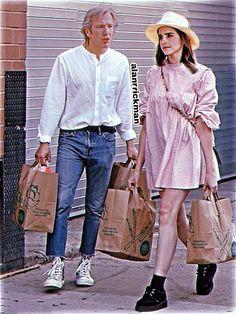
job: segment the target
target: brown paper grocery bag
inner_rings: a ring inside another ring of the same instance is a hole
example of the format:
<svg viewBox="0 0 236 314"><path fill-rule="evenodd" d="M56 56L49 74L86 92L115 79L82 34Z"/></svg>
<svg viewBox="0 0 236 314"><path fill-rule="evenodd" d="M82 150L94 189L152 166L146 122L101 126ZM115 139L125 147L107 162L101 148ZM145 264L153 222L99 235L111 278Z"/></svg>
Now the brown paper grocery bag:
<svg viewBox="0 0 236 314"><path fill-rule="evenodd" d="M149 202L141 195L137 192L126 191L115 189L109 189L108 192L105 204L105 211L99 229L96 249L112 256L123 259L139 261L145 261L149 260L151 250L153 234L153 230L155 222L155 212L154 203Z"/></svg>
<svg viewBox="0 0 236 314"><path fill-rule="evenodd" d="M128 187L128 181L135 167L135 163L132 161L127 161L126 163L120 162L114 163L113 165L111 177L109 186L111 189L115 189L126 190ZM146 174L145 169L142 169L139 182L139 186L144 194L147 200L151 199L150 198L150 192L147 187L146 176Z"/></svg>
<svg viewBox="0 0 236 314"><path fill-rule="evenodd" d="M58 180L58 174L54 173L47 173L39 171L39 165L23 165L21 171L17 195L13 213L13 220L16 224L21 226L24 230L28 230L44 232L53 232L56 210Z"/></svg>
<svg viewBox="0 0 236 314"><path fill-rule="evenodd" d="M232 259L232 245L235 238L235 227L232 221L232 210L230 198L218 199L211 198L210 200L193 200L191 208L187 244L187 263L194 264L206 264L223 262Z"/></svg>

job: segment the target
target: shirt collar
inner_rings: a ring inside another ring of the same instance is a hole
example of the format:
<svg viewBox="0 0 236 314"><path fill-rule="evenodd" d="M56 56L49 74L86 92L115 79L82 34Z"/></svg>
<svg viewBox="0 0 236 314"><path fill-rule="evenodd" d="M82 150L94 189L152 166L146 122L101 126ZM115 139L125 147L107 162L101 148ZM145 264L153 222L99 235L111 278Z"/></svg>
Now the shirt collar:
<svg viewBox="0 0 236 314"><path fill-rule="evenodd" d="M92 60L96 63L102 62L106 57L108 54L110 50L110 48L107 49L104 53L100 55L100 60L97 59L96 55L92 53L85 48L83 44L81 44L81 48L83 53Z"/></svg>

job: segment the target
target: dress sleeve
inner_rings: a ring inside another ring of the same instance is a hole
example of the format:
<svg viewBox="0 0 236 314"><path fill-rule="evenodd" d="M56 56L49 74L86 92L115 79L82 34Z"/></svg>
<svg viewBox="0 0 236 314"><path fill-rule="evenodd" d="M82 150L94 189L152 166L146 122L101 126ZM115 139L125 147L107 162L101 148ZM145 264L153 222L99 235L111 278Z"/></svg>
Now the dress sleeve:
<svg viewBox="0 0 236 314"><path fill-rule="evenodd" d="M196 105L195 116L195 118L201 116L201 117L208 127L214 130L219 129L220 121L219 115L215 110L215 106L217 105L218 101L218 94L216 88L216 81L215 77L213 73L210 69L206 69L201 76L201 78L197 84L196 85L196 90L198 97Z"/></svg>
<svg viewBox="0 0 236 314"><path fill-rule="evenodd" d="M143 118L145 118L147 110L147 106L149 98L150 88L151 80L150 76L151 77L152 68L148 70L145 78L144 87L143 97L142 98L139 105L139 112L140 120L142 121Z"/></svg>

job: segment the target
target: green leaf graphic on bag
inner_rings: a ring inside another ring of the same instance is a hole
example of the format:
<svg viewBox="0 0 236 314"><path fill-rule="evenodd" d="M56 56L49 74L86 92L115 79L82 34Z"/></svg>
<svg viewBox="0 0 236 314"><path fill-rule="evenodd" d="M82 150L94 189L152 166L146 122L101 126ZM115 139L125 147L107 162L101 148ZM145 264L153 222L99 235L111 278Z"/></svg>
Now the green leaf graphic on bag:
<svg viewBox="0 0 236 314"><path fill-rule="evenodd" d="M20 208L18 216L18 222L21 226L22 225L25 219L25 213L23 209L21 208Z"/></svg>
<svg viewBox="0 0 236 314"><path fill-rule="evenodd" d="M150 248L149 242L147 241L143 241L140 247L140 253L142 256L146 256L149 252Z"/></svg>

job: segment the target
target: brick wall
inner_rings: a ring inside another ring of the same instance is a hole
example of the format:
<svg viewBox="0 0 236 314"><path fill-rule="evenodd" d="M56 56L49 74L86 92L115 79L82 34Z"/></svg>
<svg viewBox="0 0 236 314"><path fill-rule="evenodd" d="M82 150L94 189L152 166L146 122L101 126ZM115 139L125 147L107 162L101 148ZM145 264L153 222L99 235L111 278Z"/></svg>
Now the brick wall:
<svg viewBox="0 0 236 314"><path fill-rule="evenodd" d="M27 9L27 0L21 0L16 1L12 0L7 1L3 0L0 3L0 34L1 32L0 41L0 64L1 62L0 71L0 161L3 157L4 151L4 97L5 79L4 75L6 70L25 70L26 46L26 26L27 19L26 15Z"/></svg>

